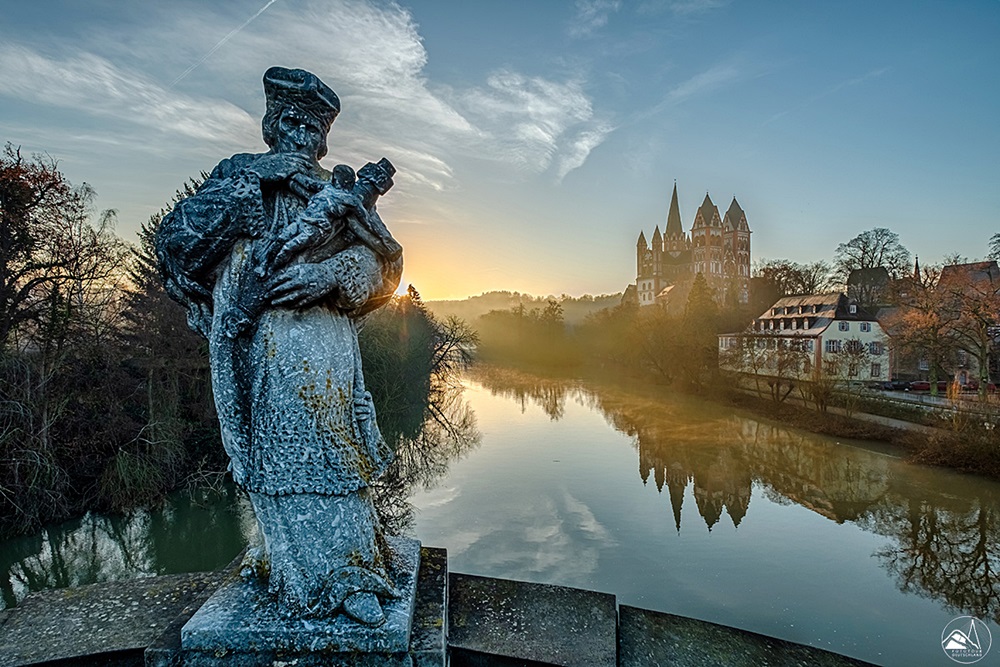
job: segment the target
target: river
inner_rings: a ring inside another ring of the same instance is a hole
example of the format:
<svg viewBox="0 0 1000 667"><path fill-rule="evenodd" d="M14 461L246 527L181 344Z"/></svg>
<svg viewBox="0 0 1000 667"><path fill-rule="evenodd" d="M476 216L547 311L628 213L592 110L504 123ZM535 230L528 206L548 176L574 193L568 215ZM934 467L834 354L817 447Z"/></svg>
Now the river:
<svg viewBox="0 0 1000 667"><path fill-rule="evenodd" d="M586 588L615 594L621 603L713 621L824 648L883 665L950 665L940 645L942 630L956 616L973 615L985 621L1000 641L1000 484L972 476L905 463L898 454L875 443L845 441L813 434L658 387L634 387L608 382L572 381L495 369L477 369L463 381L464 389L423 432L400 447L400 467L389 485L408 496L408 503L386 503L386 515L428 545L447 548L452 571ZM34 589L221 567L239 551L254 523L247 504L230 485L215 492L181 493L162 511L138 511L127 517L89 516L0 544L0 587L7 606ZM982 664L996 664L1000 651L997 645Z"/></svg>

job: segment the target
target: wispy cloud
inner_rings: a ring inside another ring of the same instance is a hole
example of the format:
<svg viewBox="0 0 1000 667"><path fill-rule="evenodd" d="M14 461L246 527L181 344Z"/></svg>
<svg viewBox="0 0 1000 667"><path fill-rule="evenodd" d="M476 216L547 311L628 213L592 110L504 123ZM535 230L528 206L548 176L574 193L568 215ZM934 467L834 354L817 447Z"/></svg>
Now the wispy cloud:
<svg viewBox="0 0 1000 667"><path fill-rule="evenodd" d="M583 165L592 151L603 142L614 129L610 124L599 123L591 129L579 132L569 143L563 153L559 158L557 168L557 178L560 182L567 174Z"/></svg>
<svg viewBox="0 0 1000 667"><path fill-rule="evenodd" d="M644 0L636 6L636 12L641 15L651 16L662 15L668 13L683 17L694 17L730 5L732 0Z"/></svg>
<svg viewBox="0 0 1000 667"><path fill-rule="evenodd" d="M695 75L671 89L666 98L668 102L676 104L693 97L713 91L738 78L740 73L736 67L730 64L721 64Z"/></svg>
<svg viewBox="0 0 1000 667"><path fill-rule="evenodd" d="M669 3L670 10L676 14L690 15L691 14L697 14L713 10L730 4L731 0L677 0Z"/></svg>
<svg viewBox="0 0 1000 667"><path fill-rule="evenodd" d="M230 145L240 141L258 125L246 112L232 104L221 100L199 100L169 90L139 73L129 71L91 53L77 52L60 57L48 57L24 46L6 45L0 48L0 89L7 95L34 103L71 109L80 114L91 114L201 141Z"/></svg>
<svg viewBox="0 0 1000 667"><path fill-rule="evenodd" d="M228 33L220 40L203 56L188 68L171 83L172 88L200 65L202 64L225 44L237 34L244 29L255 19L259 16L278 0L268 0L266 4L239 26Z"/></svg>
<svg viewBox="0 0 1000 667"><path fill-rule="evenodd" d="M696 74L672 87L658 103L633 115L630 122L634 123L646 119L694 98L712 93L734 82L741 80L745 75L741 69L732 63L721 63Z"/></svg>
<svg viewBox="0 0 1000 667"><path fill-rule="evenodd" d="M578 81L557 82L539 77L528 77L506 69L490 75L485 87L469 91L462 97L462 104L470 117L476 118L484 129L483 143L495 155L533 173L544 172L555 162L557 179L561 179L569 172L583 164L592 149L601 143L612 128L595 117L591 102Z"/></svg>
<svg viewBox="0 0 1000 667"><path fill-rule="evenodd" d="M620 0L576 0L576 13L570 24L569 32L572 37L584 37L605 26L608 22L610 15L620 9L621 5Z"/></svg>
<svg viewBox="0 0 1000 667"><path fill-rule="evenodd" d="M862 75L835 83L795 105L774 114L765 121L762 125L768 125L787 115L812 105L824 99L834 95L845 89L860 85L873 79L879 78L892 71L892 67L884 66L872 70Z"/></svg>

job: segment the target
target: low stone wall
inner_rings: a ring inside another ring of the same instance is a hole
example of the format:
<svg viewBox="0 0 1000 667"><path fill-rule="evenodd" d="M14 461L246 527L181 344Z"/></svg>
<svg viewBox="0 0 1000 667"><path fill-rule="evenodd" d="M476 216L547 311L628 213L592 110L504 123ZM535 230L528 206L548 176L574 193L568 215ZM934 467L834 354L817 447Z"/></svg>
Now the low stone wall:
<svg viewBox="0 0 1000 667"><path fill-rule="evenodd" d="M686 665L738 667L810 665L821 667L843 667L869 664L822 650L703 621L618 604L614 595L578 589L447 572L447 555L444 549L422 548L415 612L408 654L390 662L421 667L468 667L525 665L610 666ZM31 665L51 667L120 666L178 667L183 664L179 630L231 572L220 572L156 577L30 594L19 606L0 613L0 667ZM382 662L357 661L356 657L341 663L322 661L316 664L386 664ZM304 664L310 661L292 660L281 664ZM219 656L218 665L227 664L225 656Z"/></svg>

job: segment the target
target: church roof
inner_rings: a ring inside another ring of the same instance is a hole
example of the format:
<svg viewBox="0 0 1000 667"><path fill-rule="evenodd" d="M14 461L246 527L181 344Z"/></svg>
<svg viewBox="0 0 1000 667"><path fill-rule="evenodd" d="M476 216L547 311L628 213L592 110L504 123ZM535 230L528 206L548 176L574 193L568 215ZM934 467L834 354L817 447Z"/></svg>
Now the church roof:
<svg viewBox="0 0 1000 667"><path fill-rule="evenodd" d="M641 230L637 241L637 246L642 247L648 247L648 245L643 232Z"/></svg>
<svg viewBox="0 0 1000 667"><path fill-rule="evenodd" d="M724 228L728 230L746 231L750 231L746 219L745 213L738 203L734 195L734 197L731 204L724 218Z"/></svg>
<svg viewBox="0 0 1000 667"><path fill-rule="evenodd" d="M676 181L675 181L668 213L665 234L666 237L677 237L684 236L684 232L680 215L678 202Z"/></svg>
<svg viewBox="0 0 1000 667"><path fill-rule="evenodd" d="M653 234L652 239L654 246L659 245L662 240L662 236L660 231L658 225L657 225Z"/></svg>
<svg viewBox="0 0 1000 667"><path fill-rule="evenodd" d="M706 192L706 196L696 215L695 222L695 226L697 226L698 215L703 221L703 226L714 226L714 221L718 214L718 209L711 200L709 194Z"/></svg>

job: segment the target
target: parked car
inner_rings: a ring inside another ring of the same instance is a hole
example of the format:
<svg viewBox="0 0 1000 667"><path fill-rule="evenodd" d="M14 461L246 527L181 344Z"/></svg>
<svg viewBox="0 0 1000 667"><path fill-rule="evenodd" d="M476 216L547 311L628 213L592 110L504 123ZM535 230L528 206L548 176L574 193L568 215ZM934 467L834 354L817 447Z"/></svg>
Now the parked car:
<svg viewBox="0 0 1000 667"><path fill-rule="evenodd" d="M930 391L930 382L925 380L917 380L909 383L909 389L912 391ZM939 393L943 393L947 391L949 382L945 380L937 381L937 389Z"/></svg>
<svg viewBox="0 0 1000 667"><path fill-rule="evenodd" d="M887 381L882 383L882 389L888 391L905 391L910 389L910 383L911 382L897 379Z"/></svg>
<svg viewBox="0 0 1000 667"><path fill-rule="evenodd" d="M975 380L969 382L962 386L962 391L977 392L979 389L979 382ZM990 381L987 386L987 392L992 393L996 393L996 385Z"/></svg>

